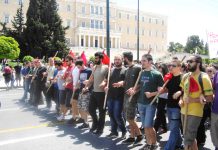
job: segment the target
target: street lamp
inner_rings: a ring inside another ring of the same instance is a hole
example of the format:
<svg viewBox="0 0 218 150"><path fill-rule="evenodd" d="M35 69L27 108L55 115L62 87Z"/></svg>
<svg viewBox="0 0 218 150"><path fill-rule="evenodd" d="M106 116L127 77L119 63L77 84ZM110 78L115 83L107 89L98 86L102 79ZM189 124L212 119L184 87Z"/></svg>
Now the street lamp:
<svg viewBox="0 0 218 150"><path fill-rule="evenodd" d="M107 21L106 22L107 26L106 24L106 33L107 37L106 35L106 42L107 40L106 44L107 42L106 48L107 46L107 54L109 58L110 56L110 14L109 7L110 9L109 4L109 0L106 0L106 13L107 11L106 16L107 20L106 18Z"/></svg>
<svg viewBox="0 0 218 150"><path fill-rule="evenodd" d="M138 1L138 9L137 22L137 60L139 63L139 0Z"/></svg>

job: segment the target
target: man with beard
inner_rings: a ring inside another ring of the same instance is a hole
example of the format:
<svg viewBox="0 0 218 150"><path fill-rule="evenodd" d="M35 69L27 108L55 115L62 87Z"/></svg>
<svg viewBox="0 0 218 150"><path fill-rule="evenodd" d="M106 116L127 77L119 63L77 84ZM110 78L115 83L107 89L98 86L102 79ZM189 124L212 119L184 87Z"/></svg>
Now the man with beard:
<svg viewBox="0 0 218 150"><path fill-rule="evenodd" d="M43 78L43 74L47 71L46 67L42 66L42 64L40 60L36 60L36 74L33 78L34 82L35 80L34 96L34 105L37 109L39 104L40 104L40 100L42 99L42 91L43 91L45 95L45 90L46 92L45 88L46 78Z"/></svg>
<svg viewBox="0 0 218 150"><path fill-rule="evenodd" d="M133 56L132 52L124 52L123 55L124 61L124 65L127 66L128 66L128 68L126 72L124 83L123 85L125 90L124 101L124 107L125 119L128 121L130 130L130 137L124 141L124 143L129 144L133 143L136 144L140 142L143 138L140 130L135 120L137 103L138 94L135 94L131 100L130 102L129 99L131 95L130 91L132 90L138 77L139 73L141 69L139 66L133 64ZM136 140L135 138L136 136Z"/></svg>
<svg viewBox="0 0 218 150"><path fill-rule="evenodd" d="M117 137L118 135L118 130L117 132L118 127L119 127L122 133L122 138L125 138L126 134L126 130L123 115L122 117L123 103L124 93L123 82L125 78L125 76L126 68L122 66L122 56L120 55L118 55L114 57L114 67L111 71L109 82L109 89L106 88L105 90L108 90L107 104L108 108L108 112L110 117L111 127L111 133L107 136L110 137Z"/></svg>
<svg viewBox="0 0 218 150"><path fill-rule="evenodd" d="M96 52L95 55L95 64L96 66L94 67L93 74L87 87L82 90L86 92L93 83L93 91L91 95L89 106L89 112L92 118L93 122L90 132L95 133L93 134L101 135L103 132L104 127L105 123L105 109L103 108L105 95L104 89L106 85L106 82L104 81L107 75L108 71L108 66L106 66L102 64L103 54L102 52ZM97 116L96 112L97 108L99 111L99 116Z"/></svg>
<svg viewBox="0 0 218 150"><path fill-rule="evenodd" d="M181 100L179 102L181 109L183 125L183 127L185 127L184 139L185 149L187 150L189 149L196 150L198 149L196 140L197 132L199 126L203 115L203 111L204 105L207 101L208 102L212 101L213 97L213 90L211 82L209 77L206 73L200 72L203 70L202 65L202 58L197 55L193 55L195 56L191 56L187 62L188 63L188 67L189 73L185 74L182 79L180 85L183 91L183 95Z"/></svg>

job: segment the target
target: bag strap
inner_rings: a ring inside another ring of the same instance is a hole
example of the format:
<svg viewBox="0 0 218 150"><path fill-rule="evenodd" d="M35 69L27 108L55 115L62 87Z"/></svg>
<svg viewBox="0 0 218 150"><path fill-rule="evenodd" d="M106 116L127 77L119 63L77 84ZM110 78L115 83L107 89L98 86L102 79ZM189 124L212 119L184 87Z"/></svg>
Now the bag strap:
<svg viewBox="0 0 218 150"><path fill-rule="evenodd" d="M202 71L198 77L198 79L202 92L203 96L205 94L204 89L202 77L203 73Z"/></svg>

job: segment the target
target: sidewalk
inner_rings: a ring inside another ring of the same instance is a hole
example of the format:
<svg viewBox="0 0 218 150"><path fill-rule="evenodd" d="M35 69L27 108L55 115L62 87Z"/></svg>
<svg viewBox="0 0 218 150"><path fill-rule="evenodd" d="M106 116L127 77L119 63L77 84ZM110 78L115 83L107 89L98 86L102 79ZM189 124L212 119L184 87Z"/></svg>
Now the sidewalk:
<svg viewBox="0 0 218 150"><path fill-rule="evenodd" d="M0 89L6 89L7 88L4 80L3 74L0 70ZM21 86L19 88L23 87L23 80L21 77ZM18 88L16 86L17 84L15 80L14 84L14 88ZM9 83L9 85L10 85L10 84Z"/></svg>

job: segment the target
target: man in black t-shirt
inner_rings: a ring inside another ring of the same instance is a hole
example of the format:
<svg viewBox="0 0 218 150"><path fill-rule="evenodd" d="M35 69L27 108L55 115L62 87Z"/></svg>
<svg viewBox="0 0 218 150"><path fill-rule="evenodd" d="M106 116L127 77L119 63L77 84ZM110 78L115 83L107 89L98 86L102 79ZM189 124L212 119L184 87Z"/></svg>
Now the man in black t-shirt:
<svg viewBox="0 0 218 150"><path fill-rule="evenodd" d="M108 112L110 117L111 127L111 133L107 136L110 137L117 137L118 135L118 127L119 127L122 133L122 138L125 138L126 134L126 130L123 115L122 117L123 103L124 93L124 89L122 86L123 80L124 82L125 76L126 68L122 66L122 56L120 55L118 55L114 57L114 68L112 68L109 81L109 89L106 88L106 90L108 90L107 104L108 108Z"/></svg>

